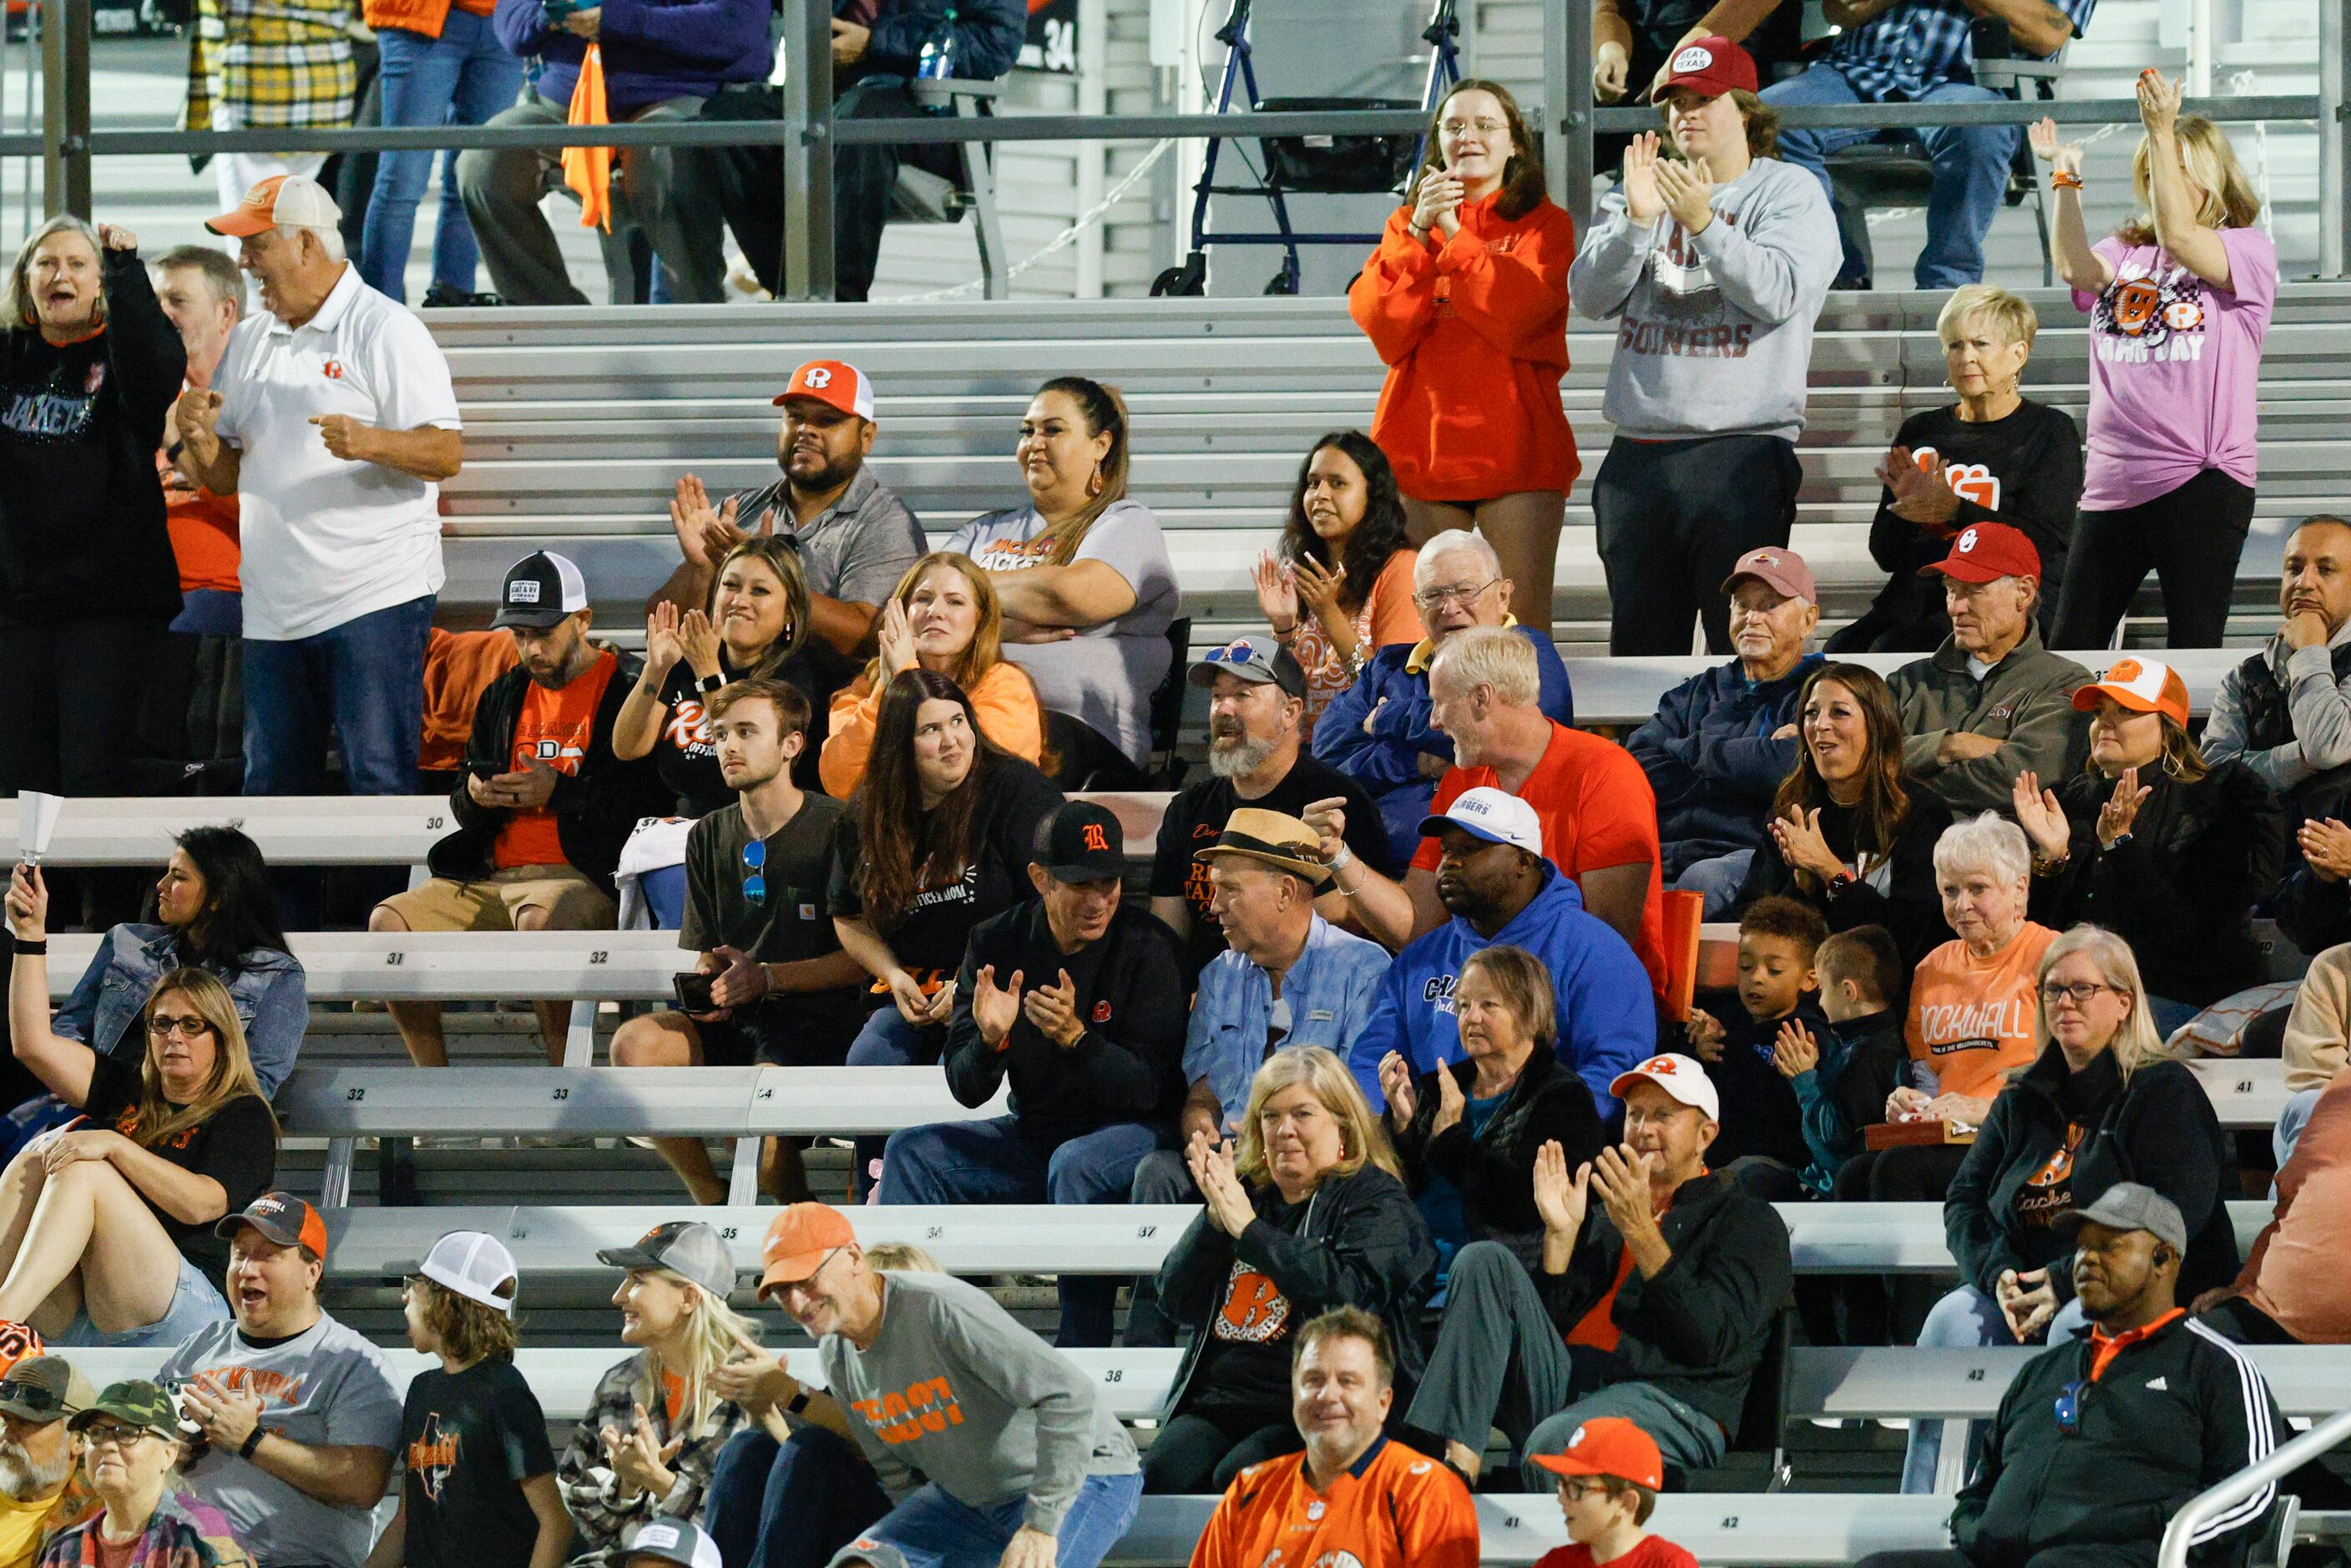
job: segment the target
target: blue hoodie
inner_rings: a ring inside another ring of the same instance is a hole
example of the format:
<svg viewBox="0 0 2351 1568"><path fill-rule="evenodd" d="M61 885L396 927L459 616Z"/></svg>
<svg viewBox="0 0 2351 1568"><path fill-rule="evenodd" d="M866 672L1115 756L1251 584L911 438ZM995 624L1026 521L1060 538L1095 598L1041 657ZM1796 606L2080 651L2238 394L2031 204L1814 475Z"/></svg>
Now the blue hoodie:
<svg viewBox="0 0 2351 1568"><path fill-rule="evenodd" d="M1662 695L1656 715L1628 737L1624 745L1642 765L1656 795L1665 879L1668 883L1691 863L1767 843L1765 822L1774 793L1797 763L1797 738L1774 739L1776 730L1797 720L1796 703L1804 681L1825 660L1812 653L1779 680L1761 684L1749 679L1738 660L1692 677Z"/></svg>
<svg viewBox="0 0 2351 1568"><path fill-rule="evenodd" d="M1374 1108L1386 1104L1377 1080L1379 1063L1390 1050L1401 1052L1417 1075L1464 1059L1451 1000L1461 965L1470 955L1489 946L1520 946L1543 962L1553 978L1558 1022L1557 1057L1587 1083L1604 1123L1618 1110L1609 1087L1616 1076L1656 1053L1658 1030L1656 998L1646 968L1614 929L1584 910L1577 885L1544 861L1541 884L1534 898L1489 943L1459 915L1405 946L1390 965L1364 1026L1348 1053L1350 1066Z"/></svg>

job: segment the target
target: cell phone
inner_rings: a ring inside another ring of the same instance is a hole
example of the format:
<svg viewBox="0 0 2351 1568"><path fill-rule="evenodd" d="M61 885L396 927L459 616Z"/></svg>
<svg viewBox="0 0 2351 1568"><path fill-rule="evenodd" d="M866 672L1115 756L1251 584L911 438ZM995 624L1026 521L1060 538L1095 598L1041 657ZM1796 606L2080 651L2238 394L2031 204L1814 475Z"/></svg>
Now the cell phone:
<svg viewBox="0 0 2351 1568"><path fill-rule="evenodd" d="M573 12L580 8L572 0L543 0L543 10L548 24L551 26L559 26Z"/></svg>
<svg viewBox="0 0 2351 1568"><path fill-rule="evenodd" d="M680 1009L690 1013L706 1013L716 1010L712 989L715 976L695 972L683 972L673 975L674 991Z"/></svg>

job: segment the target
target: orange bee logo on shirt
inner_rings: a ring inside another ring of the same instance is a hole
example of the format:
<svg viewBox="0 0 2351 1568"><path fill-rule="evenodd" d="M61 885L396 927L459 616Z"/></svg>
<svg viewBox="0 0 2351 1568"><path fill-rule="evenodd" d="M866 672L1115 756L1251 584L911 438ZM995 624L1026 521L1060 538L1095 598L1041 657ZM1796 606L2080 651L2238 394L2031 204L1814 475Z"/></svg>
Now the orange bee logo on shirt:
<svg viewBox="0 0 2351 1568"><path fill-rule="evenodd" d="M1269 1343L1284 1336L1291 1315L1291 1305L1270 1278L1236 1261L1228 1281L1227 1296L1211 1326L1215 1337L1230 1342Z"/></svg>

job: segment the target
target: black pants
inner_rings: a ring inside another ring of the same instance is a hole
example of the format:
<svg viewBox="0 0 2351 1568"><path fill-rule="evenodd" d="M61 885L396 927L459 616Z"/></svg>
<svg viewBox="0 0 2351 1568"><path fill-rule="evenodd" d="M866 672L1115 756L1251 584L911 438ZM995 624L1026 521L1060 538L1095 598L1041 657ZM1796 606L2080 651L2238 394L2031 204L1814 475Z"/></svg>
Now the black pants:
<svg viewBox="0 0 2351 1568"><path fill-rule="evenodd" d="M2163 497L2117 512L2082 511L2078 517L2061 596L2053 646L2067 649L2105 648L2132 598L2151 569L2159 579L2167 621L2166 647L2214 648L2221 646L2239 559L2252 517L2256 492L2218 469L2208 469Z"/></svg>
<svg viewBox="0 0 2351 1568"><path fill-rule="evenodd" d="M1185 1411L1163 1425L1144 1458L1144 1490L1151 1495L1186 1495L1224 1491L1241 1469L1298 1450L1303 1446L1291 1416L1285 1410L1275 1422L1263 1422L1266 1412L1212 1407L1204 1411Z"/></svg>
<svg viewBox="0 0 2351 1568"><path fill-rule="evenodd" d="M38 622L0 620L0 795L32 790L72 796L106 796L128 793L128 765L136 753L143 690L165 622L162 617L90 615Z"/></svg>
<svg viewBox="0 0 2351 1568"><path fill-rule="evenodd" d="M2022 1568L2153 1568L2158 1553L2158 1542L2151 1539L2144 1542L2115 1543L2089 1542L2052 1547L2028 1556ZM1976 1568L1972 1561L1956 1549L1883 1552L1864 1557L1855 1568Z"/></svg>
<svg viewBox="0 0 2351 1568"><path fill-rule="evenodd" d="M1928 1312L1949 1287L1949 1277L1938 1271L1853 1278L1844 1282L1842 1339L1846 1344L1916 1344ZM1941 1204L1968 1149L1963 1145L1899 1147L1857 1154L1840 1169L1832 1193L1836 1200Z"/></svg>
<svg viewBox="0 0 2351 1568"><path fill-rule="evenodd" d="M910 162L949 180L960 180L960 155L952 144L835 145L833 187L835 298L862 302L870 293L893 190L901 162ZM772 293L781 293L784 200L781 151L774 146L679 150L678 165L688 204L705 213L721 213L760 283ZM834 119L913 118L926 113L913 99L903 78L875 76L858 82L835 100ZM781 114L780 89L724 90L705 102L704 120L775 120Z"/></svg>
<svg viewBox="0 0 2351 1568"><path fill-rule="evenodd" d="M2230 1297L2201 1314L2199 1321L2234 1343L2254 1346L2294 1344L2300 1343L2277 1321L2242 1297Z"/></svg>
<svg viewBox="0 0 2351 1568"><path fill-rule="evenodd" d="M1775 436L1748 435L1656 443L1618 438L1610 447L1592 490L1599 545L1613 610L1610 647L1612 654L1687 655L1693 618L1702 621L1708 652L1729 654L1728 604L1721 584L1739 557L1753 548L1788 545L1802 472L1792 444Z"/></svg>

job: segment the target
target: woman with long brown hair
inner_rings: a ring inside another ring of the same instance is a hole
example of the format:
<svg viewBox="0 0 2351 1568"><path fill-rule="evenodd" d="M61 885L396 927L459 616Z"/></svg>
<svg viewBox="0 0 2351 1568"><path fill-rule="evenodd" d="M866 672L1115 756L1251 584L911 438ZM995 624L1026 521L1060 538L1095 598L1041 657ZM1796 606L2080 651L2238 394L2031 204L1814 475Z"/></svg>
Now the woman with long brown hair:
<svg viewBox="0 0 2351 1568"><path fill-rule="evenodd" d="M1165 635L1177 614L1179 592L1159 522L1151 509L1127 496L1131 444L1127 408L1118 391L1080 376L1055 377L1040 387L1023 415L1016 452L1029 495L1023 504L979 517L950 536L946 550L969 556L989 577L1001 603L1008 655L1029 673L1049 719L1047 742L1061 759L1055 778L1065 787L1137 788L1150 749L1150 700L1174 658Z"/></svg>
<svg viewBox="0 0 2351 1568"><path fill-rule="evenodd" d="M970 697L943 673L916 667L893 676L881 696L868 768L842 822L829 904L841 946L874 977L873 988L889 1001L872 1012L847 1053L848 1065L925 1065L938 1061L954 1007L956 982L971 927L1032 895L1028 870L1038 823L1063 802L1061 793L1034 766L993 744ZM861 1140L856 1176L862 1194L883 1140Z"/></svg>
<svg viewBox="0 0 2351 1568"><path fill-rule="evenodd" d="M852 795L864 777L878 726L883 693L898 675L918 667L946 676L967 695L980 733L999 747L1034 765L1043 750L1041 714L1033 680L1001 653L1003 610L988 575L966 555L936 550L915 561L902 577L876 622L877 653L858 678L834 696L829 734L822 744L820 772L826 791L841 799Z"/></svg>
<svg viewBox="0 0 2351 1568"><path fill-rule="evenodd" d="M1902 768L1903 726L1886 682L1874 671L1857 664L1830 662L1808 676L1798 701L1799 759L1774 796L1769 826L1773 844L1757 852L1738 899L1740 908L1764 895L1783 894L1819 908L1833 933L1876 924L1891 930L1909 964L1951 935L1943 919L1933 864L1934 846L1952 820L1949 809L1929 790L1906 784Z"/></svg>
<svg viewBox="0 0 2351 1568"><path fill-rule="evenodd" d="M46 944L19 940L15 956L10 1019L16 1054L57 1097L85 1113L80 1121L35 1140L0 1172L0 1321L28 1322L54 1345L172 1345L231 1315L216 1284L226 1265L227 1243L214 1233L215 1223L268 1188L275 1174L277 1125L256 1080L236 1005L222 981L200 968L173 969L158 980L143 1009L144 1051L135 1057L106 1055L47 1030Z"/></svg>
<svg viewBox="0 0 2351 1568"><path fill-rule="evenodd" d="M806 790L820 790L816 760L833 693L848 679L848 668L829 643L813 635L809 593L796 538L772 534L747 538L726 552L716 570L706 607L681 613L674 603L664 601L648 616L645 653L638 681L615 717L611 744L615 757L625 762L653 754L662 779L679 798L679 815L698 819L736 801L720 771L705 710L707 697L737 679L771 678L789 682L807 697L813 720L808 744L793 765L794 781Z"/></svg>
<svg viewBox="0 0 2351 1568"><path fill-rule="evenodd" d="M1351 312L1388 367L1371 434L1395 468L1414 544L1447 528L1479 528L1492 544L1513 587L1511 608L1521 622L1548 632L1564 499L1581 466L1558 387L1566 369L1567 275L1575 255L1574 220L1548 197L1539 148L1511 93L1497 82L1471 78L1451 88L1432 116L1424 162L1406 204L1391 215L1378 247L1350 287Z"/></svg>

